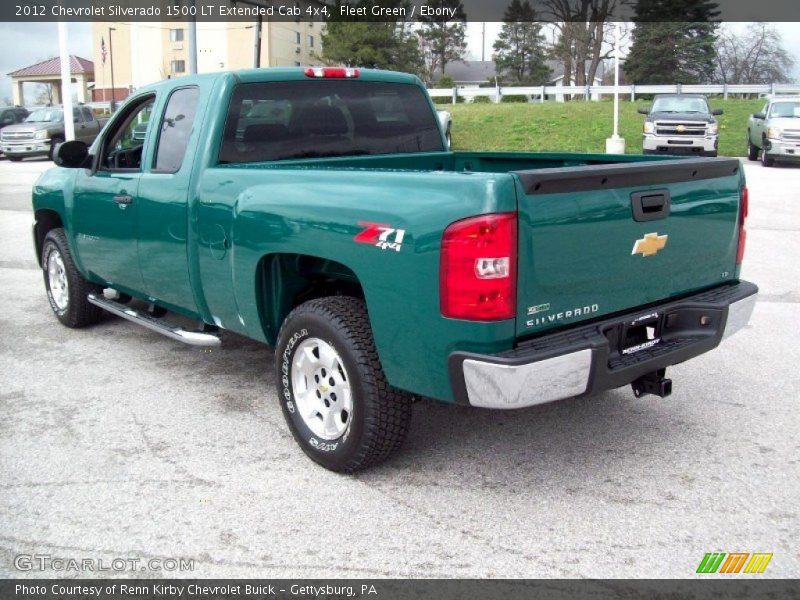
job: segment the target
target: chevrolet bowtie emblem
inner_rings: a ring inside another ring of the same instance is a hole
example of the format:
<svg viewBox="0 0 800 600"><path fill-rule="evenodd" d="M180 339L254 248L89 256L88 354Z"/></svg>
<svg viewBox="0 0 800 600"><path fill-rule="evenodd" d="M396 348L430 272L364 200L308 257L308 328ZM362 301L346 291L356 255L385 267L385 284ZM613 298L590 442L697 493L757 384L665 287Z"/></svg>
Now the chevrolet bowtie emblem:
<svg viewBox="0 0 800 600"><path fill-rule="evenodd" d="M676 128L677 131L680 132L684 132L686 129L687 128L683 125L678 125Z"/></svg>
<svg viewBox="0 0 800 600"><path fill-rule="evenodd" d="M642 238L635 241L631 254L640 254L644 257L655 255L660 250L666 246L668 238L668 235L659 235L655 232L647 234Z"/></svg>

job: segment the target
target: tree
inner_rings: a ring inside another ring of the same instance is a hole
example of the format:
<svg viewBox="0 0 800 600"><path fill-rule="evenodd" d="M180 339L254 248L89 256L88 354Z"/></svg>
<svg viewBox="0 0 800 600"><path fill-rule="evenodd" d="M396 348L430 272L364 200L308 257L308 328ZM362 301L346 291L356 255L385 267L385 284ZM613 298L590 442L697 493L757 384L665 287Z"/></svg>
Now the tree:
<svg viewBox="0 0 800 600"><path fill-rule="evenodd" d="M636 84L703 83L710 81L714 75L716 56L715 45L719 23L716 19L720 14L716 3L710 0L639 0L635 8L633 42L625 64L626 78Z"/></svg>
<svg viewBox="0 0 800 600"><path fill-rule="evenodd" d="M772 26L766 23L750 23L744 32L738 34L729 28L724 28L718 38L714 79L716 83L733 84L767 84L789 81L794 60L783 46L783 41L778 31Z"/></svg>
<svg viewBox="0 0 800 600"><path fill-rule="evenodd" d="M54 102L55 90L55 85L51 83L40 83L38 86L38 92L35 101L38 104L43 105L52 106Z"/></svg>
<svg viewBox="0 0 800 600"><path fill-rule="evenodd" d="M453 62L461 60L466 49L466 14L461 0L432 0L426 4L441 16L428 16L420 18L422 25L418 32L423 48L423 53L427 69L428 81L432 81L437 71L444 75L447 64Z"/></svg>
<svg viewBox="0 0 800 600"><path fill-rule="evenodd" d="M424 65L417 38L409 24L399 21L376 22L348 21L334 18L328 21L321 37L322 47L322 54L319 58L327 64L333 64L395 70L418 74L423 74ZM388 8L408 6L407 0L381 0L367 4L371 6L377 4ZM336 7L333 14L340 14ZM357 4L367 6L366 1ZM351 6L357 3L349 2Z"/></svg>
<svg viewBox="0 0 800 600"><path fill-rule="evenodd" d="M545 63L544 37L541 33L541 24L535 21L535 12L528 0L512 0L505 10L502 29L493 47L496 53L495 57L498 73L503 75L515 83L525 85L541 85L547 82L550 75L550 69Z"/></svg>
<svg viewBox="0 0 800 600"><path fill-rule="evenodd" d="M580 86L593 83L602 60L611 57L612 50L608 39L611 29L608 23L617 6L616 0L543 0L549 17L554 23L558 36L551 49L551 55L564 65L564 85L576 84Z"/></svg>

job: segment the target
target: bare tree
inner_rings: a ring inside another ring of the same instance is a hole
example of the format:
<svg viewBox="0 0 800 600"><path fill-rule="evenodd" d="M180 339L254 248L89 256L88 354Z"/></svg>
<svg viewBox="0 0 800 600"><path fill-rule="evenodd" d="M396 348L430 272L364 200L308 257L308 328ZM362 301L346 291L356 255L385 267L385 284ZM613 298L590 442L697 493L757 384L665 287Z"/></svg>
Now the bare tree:
<svg viewBox="0 0 800 600"><path fill-rule="evenodd" d="M55 85L51 83L42 83L38 85L39 90L36 97L36 103L51 106L54 102L55 89Z"/></svg>
<svg viewBox="0 0 800 600"><path fill-rule="evenodd" d="M764 84L785 82L789 80L789 74L795 61L783 46L782 38L775 28L767 23L750 23L745 31L738 34L728 27L723 28L719 36L717 45L715 79L716 83L737 84Z"/></svg>
<svg viewBox="0 0 800 600"><path fill-rule="evenodd" d="M554 22L554 26L557 32L557 37L551 50L551 55L564 65L564 85L583 85L590 84L595 80L599 67L603 60L611 57L613 49L610 43L611 28L609 20L617 6L617 0L544 0L545 11Z"/></svg>

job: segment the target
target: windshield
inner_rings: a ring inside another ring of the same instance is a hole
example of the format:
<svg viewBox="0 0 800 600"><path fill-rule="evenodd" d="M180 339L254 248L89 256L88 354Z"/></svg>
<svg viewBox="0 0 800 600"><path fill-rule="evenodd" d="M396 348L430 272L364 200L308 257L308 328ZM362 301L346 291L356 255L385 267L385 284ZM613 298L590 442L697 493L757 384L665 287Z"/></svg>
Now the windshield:
<svg viewBox="0 0 800 600"><path fill-rule="evenodd" d="M774 103L771 108L770 117L775 118L800 118L800 102L780 102L778 103Z"/></svg>
<svg viewBox="0 0 800 600"><path fill-rule="evenodd" d="M704 98L694 97L660 97L655 99L652 110L652 112L678 112L701 113L709 113L707 102Z"/></svg>
<svg viewBox="0 0 800 600"><path fill-rule="evenodd" d="M63 119L63 111L59 109L43 109L39 110L36 110L27 117L26 122L32 123L41 122L52 122L50 123L61 122Z"/></svg>

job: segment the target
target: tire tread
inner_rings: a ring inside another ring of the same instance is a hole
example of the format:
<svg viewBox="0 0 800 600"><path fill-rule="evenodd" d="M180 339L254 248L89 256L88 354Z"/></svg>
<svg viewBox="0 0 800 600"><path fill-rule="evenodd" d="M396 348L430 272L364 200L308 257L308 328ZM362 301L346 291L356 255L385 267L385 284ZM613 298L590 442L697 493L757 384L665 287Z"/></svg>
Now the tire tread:
<svg viewBox="0 0 800 600"><path fill-rule="evenodd" d="M364 391L365 415L363 438L355 454L342 467L334 470L350 473L374 466L386 460L400 448L407 435L410 423L412 399L410 395L390 386L383 371L375 345L365 304L358 298L347 296L329 296L308 301L295 308L286 318L279 339L285 338L285 330L298 317L308 314L324 318L346 339L355 358Z"/></svg>

